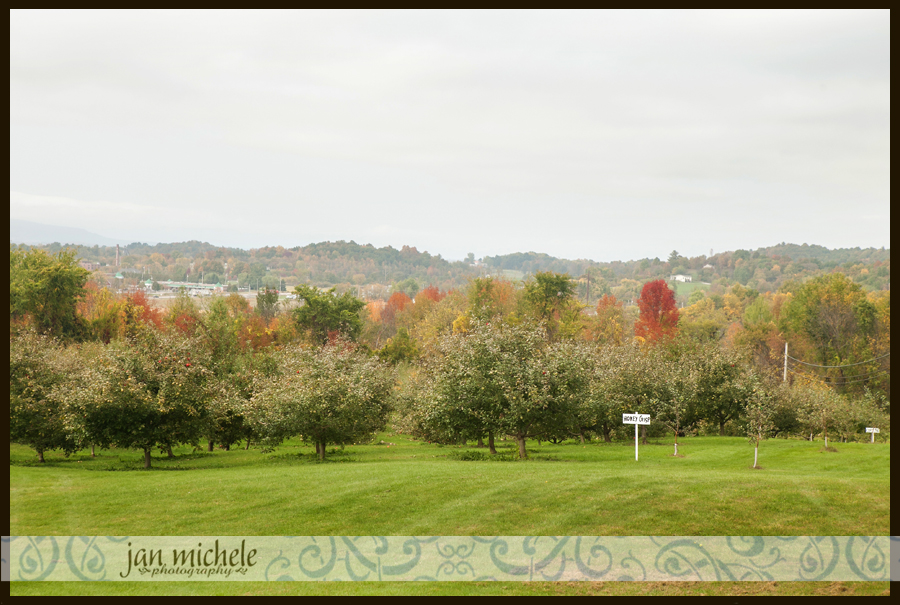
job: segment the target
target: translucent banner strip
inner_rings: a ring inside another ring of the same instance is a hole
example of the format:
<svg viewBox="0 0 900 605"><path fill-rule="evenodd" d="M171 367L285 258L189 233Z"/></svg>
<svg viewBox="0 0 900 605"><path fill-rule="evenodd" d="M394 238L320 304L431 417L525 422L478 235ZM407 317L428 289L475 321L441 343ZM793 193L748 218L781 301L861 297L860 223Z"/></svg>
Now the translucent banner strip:
<svg viewBox="0 0 900 605"><path fill-rule="evenodd" d="M3 536L3 580L26 581L497 581L868 581L891 580L892 547L897 539L884 536L718 537L476 536L290 536L278 537L222 536L167 537L149 536Z"/></svg>

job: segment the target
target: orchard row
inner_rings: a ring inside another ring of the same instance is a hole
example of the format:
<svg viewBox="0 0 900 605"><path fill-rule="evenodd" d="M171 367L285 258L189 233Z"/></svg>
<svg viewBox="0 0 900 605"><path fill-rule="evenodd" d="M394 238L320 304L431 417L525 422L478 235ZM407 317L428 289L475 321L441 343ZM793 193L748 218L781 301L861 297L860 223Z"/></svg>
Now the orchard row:
<svg viewBox="0 0 900 605"><path fill-rule="evenodd" d="M289 344L245 351L224 347L211 329L188 333L142 324L130 337L106 343L67 344L26 328L10 337L10 438L35 449L43 462L43 452L58 449L68 453L88 447L136 449L143 452L147 468L156 447L165 452L180 444L218 443L226 447L241 441L271 448L292 436L313 444L322 459L328 444L364 443L390 422L395 429L429 441L451 443L464 439L485 439L492 451L494 437L510 436L518 442L520 457L526 458L525 439L552 440L596 436L609 440L621 422L622 413L648 413L676 437L699 426L740 426L752 442L772 435L830 434L852 439L874 424L887 425L886 403L873 393L851 399L817 383L785 385L763 377L739 349L721 347L718 343L680 342L608 345L575 340L549 340L544 323L490 319L472 317L464 328L438 337L433 352L407 367L402 383L395 367L350 340L334 335L326 344Z"/></svg>

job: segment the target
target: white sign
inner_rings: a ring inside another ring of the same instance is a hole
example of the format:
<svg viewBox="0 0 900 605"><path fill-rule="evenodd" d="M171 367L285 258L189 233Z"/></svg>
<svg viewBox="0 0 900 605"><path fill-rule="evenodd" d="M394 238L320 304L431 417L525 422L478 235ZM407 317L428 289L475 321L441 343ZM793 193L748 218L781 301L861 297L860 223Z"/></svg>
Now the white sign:
<svg viewBox="0 0 900 605"><path fill-rule="evenodd" d="M880 429L878 428L872 428L868 427L865 429L867 433L880 433Z"/></svg>
<svg viewBox="0 0 900 605"><path fill-rule="evenodd" d="M623 414L623 423L628 424L635 424L635 460L638 461L638 425L650 425L650 414L639 414L635 413L627 414Z"/></svg>

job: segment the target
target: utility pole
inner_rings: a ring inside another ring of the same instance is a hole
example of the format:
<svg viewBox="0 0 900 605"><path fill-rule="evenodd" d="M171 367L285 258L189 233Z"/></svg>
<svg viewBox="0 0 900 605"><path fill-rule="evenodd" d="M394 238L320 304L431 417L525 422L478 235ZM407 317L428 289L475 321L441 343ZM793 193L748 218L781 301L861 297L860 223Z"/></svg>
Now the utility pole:
<svg viewBox="0 0 900 605"><path fill-rule="evenodd" d="M788 362L788 344L786 341L785 346L784 359L783 382L787 382Z"/></svg>

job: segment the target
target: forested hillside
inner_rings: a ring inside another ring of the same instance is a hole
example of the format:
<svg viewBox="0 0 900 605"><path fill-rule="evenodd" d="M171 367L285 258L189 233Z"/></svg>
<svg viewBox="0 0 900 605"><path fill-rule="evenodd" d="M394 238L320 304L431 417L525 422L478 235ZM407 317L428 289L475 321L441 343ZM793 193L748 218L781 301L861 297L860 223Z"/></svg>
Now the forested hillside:
<svg viewBox="0 0 900 605"><path fill-rule="evenodd" d="M631 305L644 283L677 275L689 276L691 281L677 283L676 296L679 304L687 304L694 290L705 290L709 295L722 294L736 284L761 293L794 290L798 284L818 275L839 271L868 291L890 289L890 249L829 249L815 245L780 244L764 248L722 252L707 256L686 257L673 250L666 259L658 258L607 262L561 259L542 253L528 252L452 262L409 246L378 248L346 241L316 243L301 247L272 246L248 250L220 247L196 241L153 245L134 243L120 247L119 267L115 267L116 247L74 247L78 258L100 265L99 274L121 273L134 284L143 279L220 283L242 289L264 287L278 288L306 284L325 288L335 286L342 292L352 288L367 298L386 298L397 288L412 296L429 285L447 291L465 286L472 277L500 276L517 282L542 271L567 274L576 282L576 296L590 305L608 293ZM54 244L38 248L54 253L67 246Z"/></svg>

